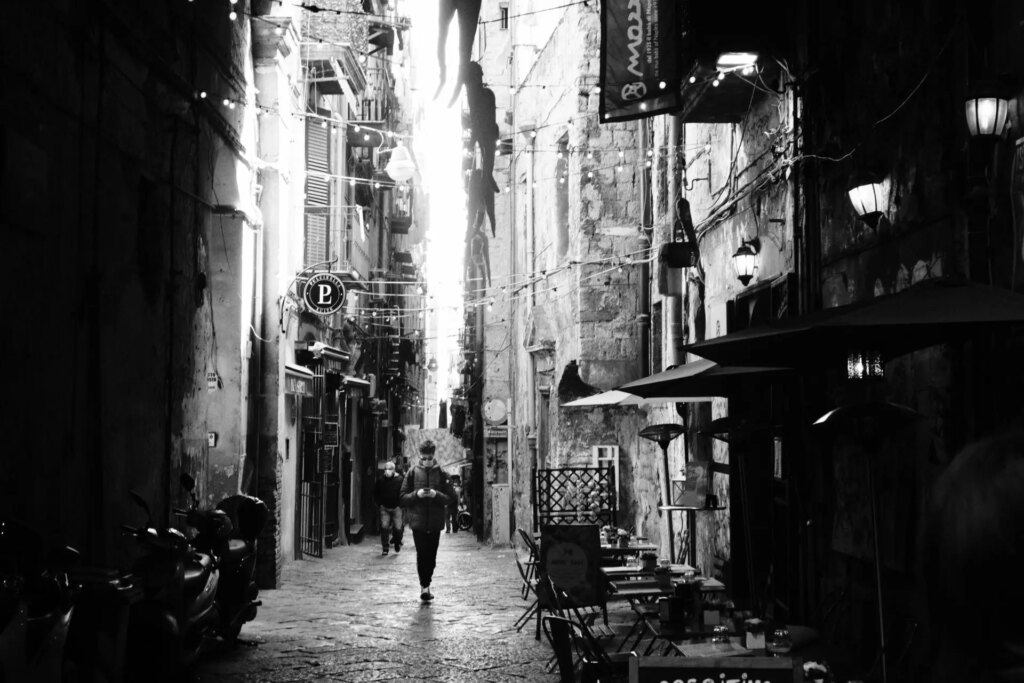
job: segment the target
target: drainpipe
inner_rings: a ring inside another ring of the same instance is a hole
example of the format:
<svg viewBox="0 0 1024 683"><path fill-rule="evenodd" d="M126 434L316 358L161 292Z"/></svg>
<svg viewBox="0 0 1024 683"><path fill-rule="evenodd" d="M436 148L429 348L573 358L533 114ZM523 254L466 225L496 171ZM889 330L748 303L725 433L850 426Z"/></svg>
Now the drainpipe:
<svg viewBox="0 0 1024 683"><path fill-rule="evenodd" d="M647 221L647 211L641 202L641 247L647 250L648 257L642 260L640 279L641 284L638 311L638 322L640 338L640 355L638 376L643 377L652 373L651 362L651 290L652 286L649 254L652 244L653 225ZM648 127L645 119L640 119L638 129L638 134L642 141L646 140ZM641 174L641 196L647 198L646 174Z"/></svg>
<svg viewBox="0 0 1024 683"><path fill-rule="evenodd" d="M682 135L682 118L677 116L671 116L668 143L670 152L669 159L667 191L667 221L671 231L665 238L670 241L681 227L676 225L681 219L677 203L681 197L680 178L680 154L677 149ZM664 297L665 314L666 344L664 366L669 367L680 364L685 360L682 350L683 308L681 295Z"/></svg>

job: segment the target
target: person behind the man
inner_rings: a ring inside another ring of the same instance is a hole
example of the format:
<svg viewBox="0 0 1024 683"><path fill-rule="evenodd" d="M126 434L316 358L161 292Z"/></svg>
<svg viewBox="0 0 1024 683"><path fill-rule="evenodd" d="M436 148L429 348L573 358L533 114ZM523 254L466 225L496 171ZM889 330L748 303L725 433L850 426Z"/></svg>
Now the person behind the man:
<svg viewBox="0 0 1024 683"><path fill-rule="evenodd" d="M412 530L417 556L417 569L421 587L420 598L424 601L432 601L431 583L435 566L441 530L445 527L446 511L445 506L450 502L454 505L456 496L447 478L435 461L435 445L429 439L420 446L420 463L409 470L403 482L400 499L406 511L407 522Z"/></svg>
<svg viewBox="0 0 1024 683"><path fill-rule="evenodd" d="M376 480L373 490L373 500L379 509L380 535L382 547L382 556L389 555L389 546L393 543L396 553L400 552L403 535L403 512L400 500L400 495L403 479L397 473L395 463L388 460L384 467L383 474Z"/></svg>
<svg viewBox="0 0 1024 683"><path fill-rule="evenodd" d="M446 521L445 533L452 532L457 533L459 529L458 515L462 501L462 494L461 477L458 475L451 475L450 480L455 496L455 501L447 506L448 517Z"/></svg>

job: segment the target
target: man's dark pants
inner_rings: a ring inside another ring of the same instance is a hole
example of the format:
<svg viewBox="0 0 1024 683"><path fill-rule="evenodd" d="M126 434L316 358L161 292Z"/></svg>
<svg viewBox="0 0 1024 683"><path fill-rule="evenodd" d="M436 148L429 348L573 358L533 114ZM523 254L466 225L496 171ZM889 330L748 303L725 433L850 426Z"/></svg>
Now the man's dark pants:
<svg viewBox="0 0 1024 683"><path fill-rule="evenodd" d="M440 535L438 531L421 531L413 530L413 537L417 555L417 569L421 586L430 586L435 567Z"/></svg>

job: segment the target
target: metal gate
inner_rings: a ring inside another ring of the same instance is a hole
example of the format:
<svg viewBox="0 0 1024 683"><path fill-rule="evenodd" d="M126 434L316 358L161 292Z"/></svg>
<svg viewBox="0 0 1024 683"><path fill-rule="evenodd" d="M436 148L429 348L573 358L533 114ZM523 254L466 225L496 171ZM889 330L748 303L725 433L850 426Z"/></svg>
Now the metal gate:
<svg viewBox="0 0 1024 683"><path fill-rule="evenodd" d="M617 524L616 486L614 468L579 467L575 468L534 469L534 526L556 524L593 523L613 526Z"/></svg>
<svg viewBox="0 0 1024 683"><path fill-rule="evenodd" d="M323 532L324 506L323 486L321 482L309 481L302 481L300 485L300 547L302 554L319 558L323 558L324 536Z"/></svg>

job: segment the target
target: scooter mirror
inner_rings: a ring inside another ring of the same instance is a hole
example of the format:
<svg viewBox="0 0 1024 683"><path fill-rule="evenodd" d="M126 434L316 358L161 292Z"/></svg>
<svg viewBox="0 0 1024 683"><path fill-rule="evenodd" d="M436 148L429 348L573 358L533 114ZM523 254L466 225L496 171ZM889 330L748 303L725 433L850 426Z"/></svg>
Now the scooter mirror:
<svg viewBox="0 0 1024 683"><path fill-rule="evenodd" d="M145 512L147 517L146 526L150 526L151 520L151 513L147 503L143 497L137 492L133 490L129 490L129 494L132 498Z"/></svg>

